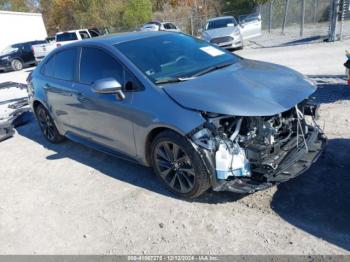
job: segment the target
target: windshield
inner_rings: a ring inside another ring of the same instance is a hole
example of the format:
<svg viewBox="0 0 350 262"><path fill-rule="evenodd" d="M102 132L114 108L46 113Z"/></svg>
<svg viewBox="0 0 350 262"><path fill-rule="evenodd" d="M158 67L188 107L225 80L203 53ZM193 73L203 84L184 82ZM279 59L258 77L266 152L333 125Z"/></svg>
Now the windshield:
<svg viewBox="0 0 350 262"><path fill-rule="evenodd" d="M18 51L18 46L12 45L13 46L9 46L5 48L5 49L1 51L1 55L4 55L13 53Z"/></svg>
<svg viewBox="0 0 350 262"><path fill-rule="evenodd" d="M62 33L57 35L56 37L56 41L61 42L67 41L71 41L78 40L77 35L75 32L65 32L67 33Z"/></svg>
<svg viewBox="0 0 350 262"><path fill-rule="evenodd" d="M149 79L155 83L165 82L168 79L170 81L175 79L192 77L211 68L218 67L222 67L223 64L227 65L232 64L242 59L224 50L215 47L201 40L182 34L168 34L121 43L114 46L118 49L132 61Z"/></svg>
<svg viewBox="0 0 350 262"><path fill-rule="evenodd" d="M215 29L219 28L228 27L229 25L236 26L237 24L236 20L233 18L224 18L226 19L221 19L210 21L209 21L207 26L207 30Z"/></svg>

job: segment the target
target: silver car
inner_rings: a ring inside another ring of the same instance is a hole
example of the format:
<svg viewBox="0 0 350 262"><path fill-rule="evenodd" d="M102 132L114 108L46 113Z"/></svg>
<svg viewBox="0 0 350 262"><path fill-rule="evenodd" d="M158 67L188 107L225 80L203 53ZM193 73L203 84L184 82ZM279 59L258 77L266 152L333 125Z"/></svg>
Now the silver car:
<svg viewBox="0 0 350 262"><path fill-rule="evenodd" d="M204 28L201 33L201 38L209 43L214 44L223 48L230 49L242 49L244 45L244 41L261 35L261 20L260 15L253 14L247 16L241 17L239 22L232 16L217 17L208 20Z"/></svg>
<svg viewBox="0 0 350 262"><path fill-rule="evenodd" d="M144 24L140 29L140 31L146 32L151 31L162 31L177 32L181 32L181 31L177 26L170 22L165 22L154 21Z"/></svg>
<svg viewBox="0 0 350 262"><path fill-rule="evenodd" d="M146 32L115 35L73 43L55 50L43 60L28 78L30 102L44 136L52 143L58 143L67 138L108 153L152 167L157 175L171 191L183 197L197 197L210 188L216 191L230 191L242 193L251 193L290 179L307 170L316 160L323 150L326 140L322 132L314 121L317 115L317 106L309 98L316 89L312 82L301 74L283 66L244 59L207 43L184 34L165 32Z"/></svg>

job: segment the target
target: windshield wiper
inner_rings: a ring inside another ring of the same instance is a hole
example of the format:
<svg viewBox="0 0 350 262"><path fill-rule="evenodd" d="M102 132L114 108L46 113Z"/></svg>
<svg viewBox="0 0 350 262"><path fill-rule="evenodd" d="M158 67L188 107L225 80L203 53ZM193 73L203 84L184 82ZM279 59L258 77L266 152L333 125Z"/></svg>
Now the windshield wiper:
<svg viewBox="0 0 350 262"><path fill-rule="evenodd" d="M221 69L225 67L227 67L233 64L232 62L228 63L225 63L210 67L200 71L191 76L193 78L207 74L213 71L215 71Z"/></svg>
<svg viewBox="0 0 350 262"><path fill-rule="evenodd" d="M230 63L225 63L219 64L215 66L210 67L200 71L189 77L185 77L169 78L159 79L155 81L155 84L162 84L173 83L182 82L194 79L200 76L204 75L213 71L215 71L231 65L235 63L231 62L228 62Z"/></svg>
<svg viewBox="0 0 350 262"><path fill-rule="evenodd" d="M182 82L194 79L196 77L179 77L175 78L170 78L160 79L155 81L155 84L162 84L173 83Z"/></svg>

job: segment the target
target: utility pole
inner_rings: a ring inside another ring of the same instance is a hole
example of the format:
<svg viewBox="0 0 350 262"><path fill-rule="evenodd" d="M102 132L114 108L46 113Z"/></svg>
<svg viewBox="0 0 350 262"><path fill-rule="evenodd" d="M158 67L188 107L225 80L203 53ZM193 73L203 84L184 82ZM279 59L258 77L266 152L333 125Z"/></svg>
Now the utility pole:
<svg viewBox="0 0 350 262"><path fill-rule="evenodd" d="M273 5L273 0L271 0L269 7L269 33L271 33L272 23L272 19Z"/></svg>
<svg viewBox="0 0 350 262"><path fill-rule="evenodd" d="M340 22L339 39L341 42L343 39L343 28L345 17L346 1L343 0L342 2L342 6L340 14L341 17L340 18L341 21ZM349 3L349 9L350 7L350 1Z"/></svg>
<svg viewBox="0 0 350 262"><path fill-rule="evenodd" d="M302 37L304 33L305 16L305 0L301 0L302 4L301 2L301 22L300 33L300 37Z"/></svg>
<svg viewBox="0 0 350 262"><path fill-rule="evenodd" d="M314 18L314 23L318 22L317 21L317 17L318 5L318 0L314 0L314 15L313 20Z"/></svg>
<svg viewBox="0 0 350 262"><path fill-rule="evenodd" d="M285 7L284 17L283 21L282 30L282 34L286 33L285 32L285 29L287 18L289 6L289 0L286 0Z"/></svg>
<svg viewBox="0 0 350 262"><path fill-rule="evenodd" d="M332 42L336 41L337 22L338 18L339 8L339 4L340 0L331 0L331 4L330 9L331 7L330 14L330 26L328 42Z"/></svg>

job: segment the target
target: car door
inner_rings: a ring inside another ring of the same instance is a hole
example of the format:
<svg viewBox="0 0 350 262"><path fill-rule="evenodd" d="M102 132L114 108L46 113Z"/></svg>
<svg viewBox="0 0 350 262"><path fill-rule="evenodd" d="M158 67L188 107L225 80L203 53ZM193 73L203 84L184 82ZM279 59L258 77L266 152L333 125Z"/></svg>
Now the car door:
<svg viewBox="0 0 350 262"><path fill-rule="evenodd" d="M21 50L21 57L23 61L25 64L29 64L35 61L35 60L31 45L29 44L23 44L20 50Z"/></svg>
<svg viewBox="0 0 350 262"><path fill-rule="evenodd" d="M252 39L253 38L261 35L262 31L261 30L262 23L261 25L261 19L260 15L256 14L253 14L243 17L240 18L240 28L243 39L244 40Z"/></svg>
<svg viewBox="0 0 350 262"><path fill-rule="evenodd" d="M75 87L78 92L79 107L74 112L74 122L77 127L75 131L87 139L131 156L136 156L136 149L134 141L132 115L131 103L132 103L133 92L124 92L126 98L121 100L114 94L102 94L94 92L92 86L95 81L107 78L113 78L123 85L125 76L123 66L107 51L97 47L83 47L81 51L79 84L78 82Z"/></svg>
<svg viewBox="0 0 350 262"><path fill-rule="evenodd" d="M42 72L44 76L43 85L43 89L46 91L47 103L51 112L56 119L61 129L67 132L74 131L77 127L73 117L73 113L80 105L77 99L77 92L75 88L76 64L78 52L78 48L69 48L61 51L50 57L43 67Z"/></svg>

